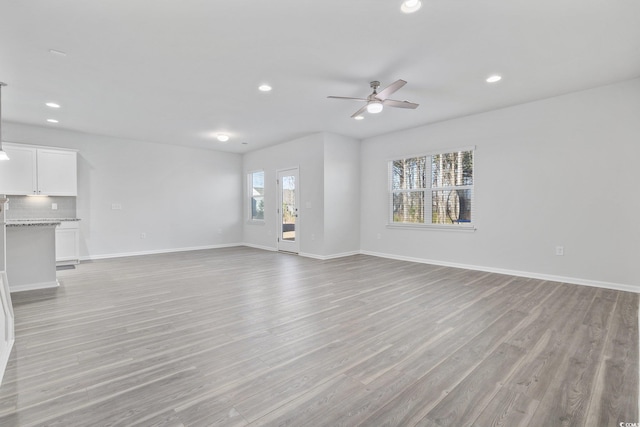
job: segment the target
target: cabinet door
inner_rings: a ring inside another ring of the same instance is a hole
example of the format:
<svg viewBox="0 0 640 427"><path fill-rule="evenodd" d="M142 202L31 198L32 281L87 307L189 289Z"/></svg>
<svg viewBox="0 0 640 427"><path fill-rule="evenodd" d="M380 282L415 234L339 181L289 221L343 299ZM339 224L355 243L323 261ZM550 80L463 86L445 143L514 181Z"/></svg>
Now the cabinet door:
<svg viewBox="0 0 640 427"><path fill-rule="evenodd" d="M67 196L77 196L77 165L76 152L44 149L37 149L37 166L38 194L46 195Z"/></svg>
<svg viewBox="0 0 640 427"><path fill-rule="evenodd" d="M55 242L56 262L59 264L66 261L74 261L71 263L77 263L79 259L79 231L77 228L73 229L68 229L57 227L55 235Z"/></svg>
<svg viewBox="0 0 640 427"><path fill-rule="evenodd" d="M36 194L37 187L36 168L36 149L32 148L12 146L4 144L3 148L11 160L0 162L0 194L17 195L29 195Z"/></svg>

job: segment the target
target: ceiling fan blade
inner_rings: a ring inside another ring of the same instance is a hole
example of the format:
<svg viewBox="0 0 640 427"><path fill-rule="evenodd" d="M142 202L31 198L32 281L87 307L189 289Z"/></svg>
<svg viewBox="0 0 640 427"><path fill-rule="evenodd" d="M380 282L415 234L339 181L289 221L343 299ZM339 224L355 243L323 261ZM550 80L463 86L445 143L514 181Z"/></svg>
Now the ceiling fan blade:
<svg viewBox="0 0 640 427"><path fill-rule="evenodd" d="M386 99L392 94L404 86L407 82L401 79L400 79L388 86L377 94L376 97L381 100L385 100Z"/></svg>
<svg viewBox="0 0 640 427"><path fill-rule="evenodd" d="M355 100L364 101L368 101L368 99L363 98L347 97L333 96L329 96L326 98L339 99Z"/></svg>
<svg viewBox="0 0 640 427"><path fill-rule="evenodd" d="M420 105L418 104L406 101L400 101L394 100L386 99L382 102L384 106L388 106L392 107L401 108L415 109Z"/></svg>
<svg viewBox="0 0 640 427"><path fill-rule="evenodd" d="M355 118L356 116L360 116L365 110L366 112L367 105L364 105L364 106L354 113L351 117L351 118Z"/></svg>

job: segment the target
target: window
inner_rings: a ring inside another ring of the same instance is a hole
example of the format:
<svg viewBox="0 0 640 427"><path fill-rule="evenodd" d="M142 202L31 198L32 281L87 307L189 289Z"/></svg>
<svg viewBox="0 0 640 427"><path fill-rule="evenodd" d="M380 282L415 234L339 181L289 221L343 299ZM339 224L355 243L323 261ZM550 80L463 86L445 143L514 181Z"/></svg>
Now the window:
<svg viewBox="0 0 640 427"><path fill-rule="evenodd" d="M249 191L250 199L250 209L249 216L250 220L264 220L264 171L255 171L248 174Z"/></svg>
<svg viewBox="0 0 640 427"><path fill-rule="evenodd" d="M473 219L473 148L459 151L439 153L393 160L389 162L391 224L430 225L472 225Z"/></svg>

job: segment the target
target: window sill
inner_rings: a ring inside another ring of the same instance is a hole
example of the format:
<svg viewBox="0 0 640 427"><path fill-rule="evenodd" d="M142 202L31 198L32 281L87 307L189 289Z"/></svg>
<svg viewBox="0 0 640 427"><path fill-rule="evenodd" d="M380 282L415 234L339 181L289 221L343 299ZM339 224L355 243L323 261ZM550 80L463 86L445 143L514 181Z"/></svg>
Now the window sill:
<svg viewBox="0 0 640 427"><path fill-rule="evenodd" d="M474 225L451 225L429 224L413 224L391 223L386 224L386 228L398 229L431 230L447 231L460 232L475 232L476 228Z"/></svg>
<svg viewBox="0 0 640 427"><path fill-rule="evenodd" d="M245 222L249 225L265 225L265 221L263 220L248 220Z"/></svg>

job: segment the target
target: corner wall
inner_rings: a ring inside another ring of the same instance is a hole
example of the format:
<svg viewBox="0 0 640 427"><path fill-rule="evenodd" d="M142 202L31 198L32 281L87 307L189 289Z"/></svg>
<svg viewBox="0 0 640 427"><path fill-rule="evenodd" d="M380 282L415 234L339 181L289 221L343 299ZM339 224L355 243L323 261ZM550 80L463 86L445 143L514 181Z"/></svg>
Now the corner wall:
<svg viewBox="0 0 640 427"><path fill-rule="evenodd" d="M640 78L630 81L367 139L362 142L361 209L361 249L365 253L510 273L524 273L533 277L543 277L640 291L640 269L637 264L640 251L640 199L636 183L640 153ZM475 233L432 230L387 228L388 218L387 161L394 158L440 149L451 149L475 145ZM564 256L555 256L555 246L564 246Z"/></svg>
<svg viewBox="0 0 640 427"><path fill-rule="evenodd" d="M360 154L360 141L355 139L333 134L325 134L324 157L324 170L325 204L324 224L325 244L323 255L328 256L335 256L346 254L358 253L360 249Z"/></svg>

